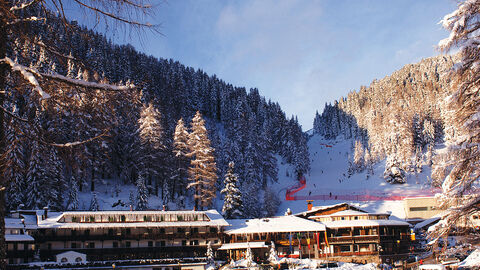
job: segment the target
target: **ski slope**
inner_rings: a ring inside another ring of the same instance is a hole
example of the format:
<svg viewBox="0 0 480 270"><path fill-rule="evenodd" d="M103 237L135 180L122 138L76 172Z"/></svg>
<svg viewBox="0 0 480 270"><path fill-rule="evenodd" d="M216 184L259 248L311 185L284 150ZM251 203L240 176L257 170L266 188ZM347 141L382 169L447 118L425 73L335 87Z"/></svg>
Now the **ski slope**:
<svg viewBox="0 0 480 270"><path fill-rule="evenodd" d="M366 172L358 173L348 177L348 162L349 156L353 156L352 144L351 140L340 140L333 141L324 139L317 135L313 135L308 142L311 165L311 172L306 176L306 184L304 188L299 190L294 194L289 194L294 200L284 200L280 206L277 214L282 215L289 207L294 213L306 210L306 200L314 200L313 206L335 204L341 202L349 202L373 212L390 212L398 218L405 218L402 199L406 197L432 196L439 190L431 189L429 183L430 168L424 166L423 173L407 175L407 184L387 184L383 178L385 162L380 162L374 165L374 175L368 176ZM278 194L282 199L286 197L286 189L298 184L295 178L294 169L287 164L279 163L279 175Z"/></svg>

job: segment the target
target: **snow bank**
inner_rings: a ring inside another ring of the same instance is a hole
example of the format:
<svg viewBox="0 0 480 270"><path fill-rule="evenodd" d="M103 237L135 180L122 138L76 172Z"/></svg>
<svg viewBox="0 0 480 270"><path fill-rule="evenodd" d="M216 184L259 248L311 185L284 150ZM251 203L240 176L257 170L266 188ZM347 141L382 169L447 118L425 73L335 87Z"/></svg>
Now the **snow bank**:
<svg viewBox="0 0 480 270"><path fill-rule="evenodd" d="M480 266L480 250L478 249L477 249L471 253L465 260L458 264L459 267L467 267Z"/></svg>

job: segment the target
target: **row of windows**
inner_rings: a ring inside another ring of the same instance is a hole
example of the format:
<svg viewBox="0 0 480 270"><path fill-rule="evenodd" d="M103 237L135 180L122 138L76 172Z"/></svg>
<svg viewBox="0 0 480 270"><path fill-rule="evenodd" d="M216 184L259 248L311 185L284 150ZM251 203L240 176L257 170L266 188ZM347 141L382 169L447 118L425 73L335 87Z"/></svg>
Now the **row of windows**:
<svg viewBox="0 0 480 270"><path fill-rule="evenodd" d="M127 241L121 242L115 241L113 242L112 243L112 248L128 248L132 247L132 243L131 241ZM147 243L147 247L163 247L167 246L167 245L166 241L148 241ZM191 246L198 245L199 245L199 240L192 240L188 241L186 240L182 240L181 242L181 246L187 246L187 244ZM82 248L82 244L77 242L71 242L69 248L65 242L65 248L80 249ZM90 249L94 249L96 246L95 242L86 242L85 244L85 248ZM48 249L50 250L52 249L52 245L50 242L48 245ZM213 243L215 244L219 244L218 240L214 240Z"/></svg>
<svg viewBox="0 0 480 270"><path fill-rule="evenodd" d="M434 206L425 206L423 207L410 207L409 210L413 212L418 211L425 211L434 210L438 209Z"/></svg>
<svg viewBox="0 0 480 270"><path fill-rule="evenodd" d="M161 222L194 221L210 221L208 217L204 213L186 214L172 214L158 213L160 214L145 215L139 214L117 215L94 214L88 215L65 215L61 218L59 222L86 223L100 222L103 223L144 222Z"/></svg>
<svg viewBox="0 0 480 270"><path fill-rule="evenodd" d="M127 228L122 230L114 229L108 229L108 234L109 236L118 235L131 235L133 231L129 228ZM181 227L177 227L179 228L176 228L176 233L180 233L183 234L188 232L194 234L199 233L199 228L197 227L186 229L188 228ZM83 235L88 236L90 235L90 229L84 229L86 230L79 231L75 230L71 230L71 236L75 236L83 234ZM166 233L166 232L165 228L161 228L154 230L148 229L144 232L138 232L141 233L164 234ZM210 227L209 230L210 233L217 233L218 229L215 227ZM55 230L51 230L50 233L52 235L56 235ZM174 233L175 231L174 231L170 233Z"/></svg>

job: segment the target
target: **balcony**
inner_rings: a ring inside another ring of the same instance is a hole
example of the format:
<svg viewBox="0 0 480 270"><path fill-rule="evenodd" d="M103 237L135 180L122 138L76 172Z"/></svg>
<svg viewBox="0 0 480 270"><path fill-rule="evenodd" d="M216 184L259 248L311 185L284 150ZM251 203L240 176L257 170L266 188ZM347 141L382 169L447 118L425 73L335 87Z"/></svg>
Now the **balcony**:
<svg viewBox="0 0 480 270"><path fill-rule="evenodd" d="M106 234L98 235L94 234L86 235L78 235L74 236L70 235L45 235L39 234L35 236L36 241L41 242L64 241L98 241L113 240L117 241L128 240L132 240L136 241L143 240L172 240L179 239L183 240L196 239L219 239L221 236L221 234L215 233L190 233L163 234L146 233L142 234L132 234L128 235L124 234L111 234L113 235Z"/></svg>

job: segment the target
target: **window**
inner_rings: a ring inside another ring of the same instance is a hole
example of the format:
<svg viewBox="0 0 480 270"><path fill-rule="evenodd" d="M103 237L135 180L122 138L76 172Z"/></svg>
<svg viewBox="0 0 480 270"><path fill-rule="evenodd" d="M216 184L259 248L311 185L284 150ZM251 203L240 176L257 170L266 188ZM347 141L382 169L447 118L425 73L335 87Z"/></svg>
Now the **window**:
<svg viewBox="0 0 480 270"><path fill-rule="evenodd" d="M350 252L351 250L350 251L350 246L346 245L342 245L344 246L340 246L340 252Z"/></svg>
<svg viewBox="0 0 480 270"><path fill-rule="evenodd" d="M153 241L148 241L148 247L153 247Z"/></svg>
<svg viewBox="0 0 480 270"><path fill-rule="evenodd" d="M95 222L95 216L89 216L89 222Z"/></svg>
<svg viewBox="0 0 480 270"><path fill-rule="evenodd" d="M74 223L78 221L78 218L76 216L72 216L72 222L74 222Z"/></svg>
<svg viewBox="0 0 480 270"><path fill-rule="evenodd" d="M354 220L358 220L358 216L354 216Z"/></svg>
<svg viewBox="0 0 480 270"><path fill-rule="evenodd" d="M95 248L95 243L93 242L88 242L87 244L87 248L93 248L91 249Z"/></svg>
<svg viewBox="0 0 480 270"><path fill-rule="evenodd" d="M50 243L48 243L48 250L51 250L52 248L52 244Z"/></svg>
<svg viewBox="0 0 480 270"><path fill-rule="evenodd" d="M144 218L143 218L145 222L149 222L152 221L152 217L150 216L144 216Z"/></svg>
<svg viewBox="0 0 480 270"><path fill-rule="evenodd" d="M131 242L130 241L126 241L125 246L126 247L128 248L131 247Z"/></svg>
<svg viewBox="0 0 480 270"><path fill-rule="evenodd" d="M159 229L160 234L165 234L165 228L160 228L160 231Z"/></svg>
<svg viewBox="0 0 480 270"><path fill-rule="evenodd" d="M428 207L410 207L410 211L428 211Z"/></svg>
<svg viewBox="0 0 480 270"><path fill-rule="evenodd" d="M90 234L90 230L88 229L87 228L84 232L85 237L86 236L89 236Z"/></svg>
<svg viewBox="0 0 480 270"><path fill-rule="evenodd" d="M125 215L122 215L121 218L121 222L125 222L126 220L126 219Z"/></svg>
<svg viewBox="0 0 480 270"><path fill-rule="evenodd" d="M199 241L197 240L192 240L191 242L190 240L190 245L199 245Z"/></svg>
<svg viewBox="0 0 480 270"><path fill-rule="evenodd" d="M73 242L71 244L71 248L73 249L77 248L77 243Z"/></svg>
<svg viewBox="0 0 480 270"><path fill-rule="evenodd" d="M71 236L75 237L77 235L77 231L76 230L72 230L71 232Z"/></svg>
<svg viewBox="0 0 480 270"><path fill-rule="evenodd" d="M114 232L114 230L112 229L108 229L108 236L113 236Z"/></svg>
<svg viewBox="0 0 480 270"><path fill-rule="evenodd" d="M186 240L182 240L182 246L186 246Z"/></svg>
<svg viewBox="0 0 480 270"><path fill-rule="evenodd" d="M199 229L198 231L198 228L192 228L191 231L191 233L198 233Z"/></svg>
<svg viewBox="0 0 480 270"><path fill-rule="evenodd" d="M177 221L183 221L184 220L183 216L179 215L177 215Z"/></svg>
<svg viewBox="0 0 480 270"><path fill-rule="evenodd" d="M118 248L118 246L119 246L117 241L115 241L112 243L112 247L114 248Z"/></svg>
<svg viewBox="0 0 480 270"><path fill-rule="evenodd" d="M474 214L473 219L478 219L480 217L476 215L475 216Z"/></svg>
<svg viewBox="0 0 480 270"><path fill-rule="evenodd" d="M126 234L129 235L131 234L131 229L129 228L126 229Z"/></svg>
<svg viewBox="0 0 480 270"><path fill-rule="evenodd" d="M179 233L185 233L185 228L178 228L177 231Z"/></svg>
<svg viewBox="0 0 480 270"><path fill-rule="evenodd" d="M164 241L160 241L160 246L165 247L166 246L166 242Z"/></svg>
<svg viewBox="0 0 480 270"><path fill-rule="evenodd" d="M210 227L210 233L217 233L217 228L215 227Z"/></svg>

